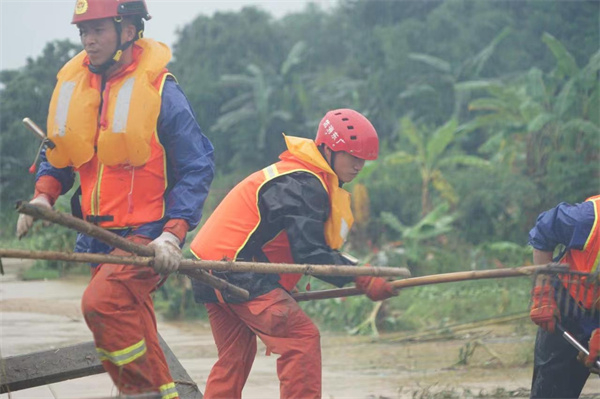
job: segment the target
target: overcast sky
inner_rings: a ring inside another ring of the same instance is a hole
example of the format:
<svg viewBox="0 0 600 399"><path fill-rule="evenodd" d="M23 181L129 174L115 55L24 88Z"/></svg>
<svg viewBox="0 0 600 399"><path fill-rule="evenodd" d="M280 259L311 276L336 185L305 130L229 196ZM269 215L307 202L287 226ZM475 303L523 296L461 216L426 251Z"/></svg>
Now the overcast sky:
<svg viewBox="0 0 600 399"><path fill-rule="evenodd" d="M79 41L77 29L70 24L76 0L0 0L0 70L17 68L25 65L28 57L34 58L40 55L46 43L56 39L69 39L75 42ZM146 31L149 37L172 45L176 38L176 30L193 20L199 14L210 16L217 11L236 11L247 5L256 5L278 18L288 13L303 10L308 2L317 3L325 10L338 2L334 0L146 0L149 11L153 18L146 25Z"/></svg>

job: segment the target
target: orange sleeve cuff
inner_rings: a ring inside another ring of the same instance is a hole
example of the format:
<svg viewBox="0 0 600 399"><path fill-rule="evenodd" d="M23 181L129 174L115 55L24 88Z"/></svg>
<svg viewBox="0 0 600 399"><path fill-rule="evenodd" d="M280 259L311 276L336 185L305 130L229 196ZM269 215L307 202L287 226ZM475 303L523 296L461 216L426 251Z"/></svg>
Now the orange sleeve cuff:
<svg viewBox="0 0 600 399"><path fill-rule="evenodd" d="M185 220L181 219L170 219L165 225L163 229L164 232L168 232L174 235L179 238L180 242L184 242L183 241L189 229L189 225Z"/></svg>
<svg viewBox="0 0 600 399"><path fill-rule="evenodd" d="M62 189L62 185L57 179L53 177L48 175L44 175L37 180L35 184L35 189L34 198L35 198L42 194L47 196L52 206L60 196Z"/></svg>

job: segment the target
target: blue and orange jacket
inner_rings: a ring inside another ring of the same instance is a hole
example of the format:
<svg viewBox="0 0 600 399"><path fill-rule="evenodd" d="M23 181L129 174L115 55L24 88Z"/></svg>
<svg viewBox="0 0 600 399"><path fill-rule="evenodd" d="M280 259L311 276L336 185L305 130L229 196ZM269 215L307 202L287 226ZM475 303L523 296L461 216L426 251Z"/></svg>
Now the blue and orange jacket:
<svg viewBox="0 0 600 399"><path fill-rule="evenodd" d="M80 173L83 218L106 228L132 231L153 238L159 235L166 223L173 220L183 220L187 228L195 228L201 217L201 210L214 174L213 149L207 138L202 134L189 104L174 79L165 68L171 54L166 46L148 39L140 39L133 46L133 63L106 80L88 71L86 53L81 53L68 62L58 74L58 82L51 102L48 121L49 137L57 146L46 153L37 176L36 194L45 193L55 200L57 193L47 179L57 180L60 194L68 191L73 183L73 171ZM185 232L177 231L181 239Z"/></svg>
<svg viewBox="0 0 600 399"><path fill-rule="evenodd" d="M563 203L539 215L535 227L530 231L529 238L530 245L539 250L548 252L553 251L559 243L565 246L565 251L555 260L569 265L572 271L588 273L595 273L599 270L600 254L600 195L588 198L585 202L574 205ZM600 289L584 289L578 284L569 284L566 280L563 284L573 298L586 309L600 306ZM585 277L580 283L586 284Z"/></svg>

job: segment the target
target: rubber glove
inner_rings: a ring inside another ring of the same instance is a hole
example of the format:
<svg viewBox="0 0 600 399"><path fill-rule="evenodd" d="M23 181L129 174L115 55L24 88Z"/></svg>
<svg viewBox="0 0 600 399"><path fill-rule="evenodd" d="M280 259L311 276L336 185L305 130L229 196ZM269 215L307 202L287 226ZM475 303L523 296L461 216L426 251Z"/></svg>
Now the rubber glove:
<svg viewBox="0 0 600 399"><path fill-rule="evenodd" d="M152 265L156 272L162 274L168 274L178 270L182 257L182 253L180 247L180 240L173 234L169 232L163 232L161 235L147 245L153 248L155 253Z"/></svg>
<svg viewBox="0 0 600 399"><path fill-rule="evenodd" d="M554 297L554 289L549 283L544 285L539 285L534 287L531 293L532 297L532 306L530 312L530 319L536 324L545 330L553 333L555 331L556 319L560 320L560 315Z"/></svg>
<svg viewBox="0 0 600 399"><path fill-rule="evenodd" d="M33 224L34 220L33 216L25 214L20 214L18 218L16 230L16 234L18 239L20 239L28 233ZM50 209L52 209L52 206L47 196L43 194L40 194L29 202L29 204L39 206Z"/></svg>
<svg viewBox="0 0 600 399"><path fill-rule="evenodd" d="M381 277L367 276L357 276L355 279L355 285L360 291L367 295L367 297L373 301L381 301L397 295L397 293L395 289L388 281Z"/></svg>

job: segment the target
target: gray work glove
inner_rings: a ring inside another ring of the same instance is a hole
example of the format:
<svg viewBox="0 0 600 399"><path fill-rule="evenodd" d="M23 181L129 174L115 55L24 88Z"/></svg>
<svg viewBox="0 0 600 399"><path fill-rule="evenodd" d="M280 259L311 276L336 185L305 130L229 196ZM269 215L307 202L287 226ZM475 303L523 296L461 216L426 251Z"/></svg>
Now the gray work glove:
<svg viewBox="0 0 600 399"><path fill-rule="evenodd" d="M17 238L20 239L28 233L33 224L34 220L33 216L28 215L23 213L19 215L17 223L16 232ZM50 209L52 209L49 199L44 195L39 195L30 201L29 204L44 207Z"/></svg>
<svg viewBox="0 0 600 399"><path fill-rule="evenodd" d="M177 270L182 259L182 253L180 247L180 240L173 234L169 232L163 232L160 236L147 245L154 248L154 256L153 267L156 272L162 274L169 274Z"/></svg>

